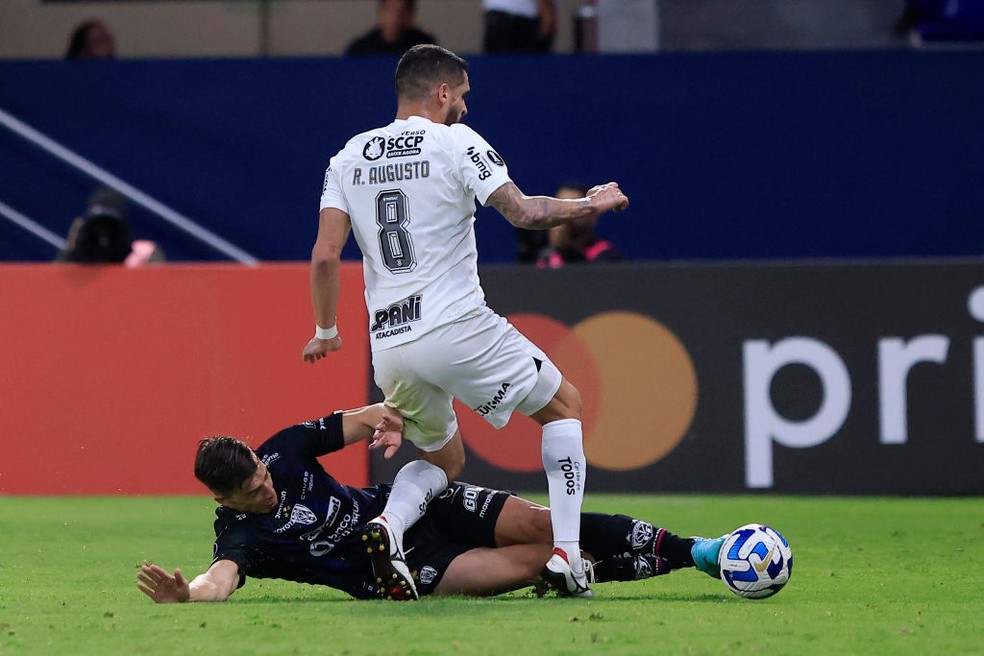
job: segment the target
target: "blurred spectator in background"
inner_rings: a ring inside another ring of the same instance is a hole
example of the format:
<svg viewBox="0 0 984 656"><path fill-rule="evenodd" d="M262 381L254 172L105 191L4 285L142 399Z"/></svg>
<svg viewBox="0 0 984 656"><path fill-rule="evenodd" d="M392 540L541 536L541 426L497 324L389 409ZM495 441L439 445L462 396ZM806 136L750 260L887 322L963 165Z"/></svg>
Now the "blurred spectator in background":
<svg viewBox="0 0 984 656"><path fill-rule="evenodd" d="M143 240L133 240L130 230L125 197L116 190L106 187L99 187L90 195L85 213L74 220L70 228L65 249L58 254L56 261L80 263L120 263L128 267L138 267L145 264L165 261L163 254L154 242Z"/></svg>
<svg viewBox="0 0 984 656"><path fill-rule="evenodd" d="M556 12L553 0L482 0L484 23L484 32L483 47L485 53L545 53L550 51L552 47L556 22Z"/></svg>
<svg viewBox="0 0 984 656"><path fill-rule="evenodd" d="M102 22L97 20L89 20L77 26L71 34L65 58L69 60L102 59L115 59L116 55L115 46L115 40L112 34Z"/></svg>
<svg viewBox="0 0 984 656"><path fill-rule="evenodd" d="M598 219L597 215L579 219L551 228L548 234L549 245L541 252L537 260L537 266L541 268L560 268L566 265L584 262L618 262L624 259L622 254L612 243L597 236L594 231ZM571 181L564 184L557 190L555 197L562 199L574 199L586 197L588 188L580 182Z"/></svg>
<svg viewBox="0 0 984 656"><path fill-rule="evenodd" d="M895 35L908 39L910 43L917 46L927 42L979 42L984 40L984 0L905 0L903 13L894 26Z"/></svg>
<svg viewBox="0 0 984 656"><path fill-rule="evenodd" d="M378 54L401 55L412 46L422 44L438 44L434 37L414 26L416 0L378 0L377 27L351 43L346 50L347 55L371 55Z"/></svg>
<svg viewBox="0 0 984 656"><path fill-rule="evenodd" d="M549 244L548 231L540 230L527 230L520 228L516 228L517 250L517 262L521 264L529 264L536 263L540 254Z"/></svg>

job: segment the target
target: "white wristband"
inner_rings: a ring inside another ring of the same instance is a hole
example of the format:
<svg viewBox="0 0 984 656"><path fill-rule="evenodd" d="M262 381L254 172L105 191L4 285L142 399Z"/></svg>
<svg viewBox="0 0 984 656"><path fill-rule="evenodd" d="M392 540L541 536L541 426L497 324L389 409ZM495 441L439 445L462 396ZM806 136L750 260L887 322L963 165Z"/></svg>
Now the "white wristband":
<svg viewBox="0 0 984 656"><path fill-rule="evenodd" d="M329 340L338 336L337 324L327 328L323 328L317 325L316 326L315 338L321 340Z"/></svg>

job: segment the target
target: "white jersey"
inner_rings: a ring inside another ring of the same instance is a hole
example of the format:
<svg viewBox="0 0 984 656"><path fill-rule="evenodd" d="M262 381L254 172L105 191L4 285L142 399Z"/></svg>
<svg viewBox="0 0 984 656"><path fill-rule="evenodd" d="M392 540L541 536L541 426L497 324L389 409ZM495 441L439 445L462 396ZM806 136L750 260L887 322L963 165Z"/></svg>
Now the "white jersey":
<svg viewBox="0 0 984 656"><path fill-rule="evenodd" d="M349 215L355 236L362 252L371 345L374 352L411 341L486 305L477 270L477 249L473 225L476 198L484 205L489 195L510 180L504 161L481 136L463 124L448 126L415 116L354 136L330 162L319 207L336 208Z"/></svg>

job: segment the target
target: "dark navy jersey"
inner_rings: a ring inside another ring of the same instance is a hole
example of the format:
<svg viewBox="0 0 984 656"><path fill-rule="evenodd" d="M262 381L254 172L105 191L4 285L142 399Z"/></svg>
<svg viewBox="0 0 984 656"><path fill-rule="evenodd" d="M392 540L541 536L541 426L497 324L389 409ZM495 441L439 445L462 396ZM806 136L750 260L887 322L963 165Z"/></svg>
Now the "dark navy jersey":
<svg viewBox="0 0 984 656"><path fill-rule="evenodd" d="M389 485L360 489L340 484L322 468L316 457L342 449L344 445L341 413L335 413L319 420L293 426L279 432L256 449L257 455L267 467L279 497L279 504L273 512L263 514L243 513L221 506L216 510L214 561L231 560L239 566L241 586L248 576L259 578L278 578L307 583L325 585L342 590L358 598L375 598L371 565L361 540L361 530L365 523L381 513L389 493Z"/></svg>

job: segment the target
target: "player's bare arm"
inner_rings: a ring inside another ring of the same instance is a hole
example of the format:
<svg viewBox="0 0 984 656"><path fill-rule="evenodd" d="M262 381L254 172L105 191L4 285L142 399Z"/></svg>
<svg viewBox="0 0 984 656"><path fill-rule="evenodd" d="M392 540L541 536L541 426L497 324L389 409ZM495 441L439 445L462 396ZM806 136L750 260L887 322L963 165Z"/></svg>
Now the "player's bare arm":
<svg viewBox="0 0 984 656"><path fill-rule="evenodd" d="M327 338L317 334L304 347L302 356L305 361L313 363L342 347L342 338L337 334L336 313L340 290L340 275L341 253L351 229L350 219L346 213L334 208L326 208L320 211L318 237L312 250L310 278L312 302L318 334L327 332Z"/></svg>
<svg viewBox="0 0 984 656"><path fill-rule="evenodd" d="M487 204L493 206L513 225L519 228L534 230L544 230L579 218L625 209L628 205L628 199L620 190L617 183L611 182L591 188L586 197L578 199L561 199L545 196L527 196L512 182L506 182L489 196Z"/></svg>
<svg viewBox="0 0 984 656"><path fill-rule="evenodd" d="M224 601L236 590L239 582L239 567L234 561L220 560L215 563L204 573L197 576L190 582L185 579L180 569L176 569L173 575L157 565L151 564L142 565L138 574L138 589L157 603L211 602Z"/></svg>
<svg viewBox="0 0 984 656"><path fill-rule="evenodd" d="M361 440L372 439L369 449L384 448L384 457L389 458L393 456L402 444L403 418L396 409L381 403L343 412L342 422L344 443L348 445Z"/></svg>

